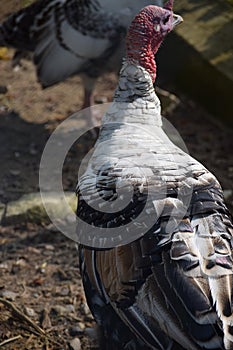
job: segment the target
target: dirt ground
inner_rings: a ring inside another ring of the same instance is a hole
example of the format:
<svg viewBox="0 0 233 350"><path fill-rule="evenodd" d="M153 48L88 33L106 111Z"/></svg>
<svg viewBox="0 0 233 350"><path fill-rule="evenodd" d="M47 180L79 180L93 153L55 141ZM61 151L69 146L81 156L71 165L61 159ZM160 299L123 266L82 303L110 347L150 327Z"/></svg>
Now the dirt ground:
<svg viewBox="0 0 233 350"><path fill-rule="evenodd" d="M97 349L93 336L94 323L86 305L80 279L77 254L74 243L48 225L39 225L28 223L0 227L0 347L7 350L38 349L54 350L67 349L77 349L80 340L80 349ZM38 191L38 172L41 154L50 134L63 119L80 109L82 101L82 88L80 78L74 77L56 86L43 91L37 83L33 66L30 62L24 60L21 67L13 69L7 57L12 55L12 51L6 51L0 63L0 141L0 157L1 161L0 182L0 202L6 203L21 197L23 194ZM182 93L177 92L180 101L174 110L165 115L181 134L190 153L217 176L227 194L227 204L233 213L233 197L230 191L233 190L233 131L225 128L214 120L203 108ZM85 135L77 145L72 146L64 166L64 188L72 192L76 186L78 168L81 160L94 142L90 135ZM116 77L108 74L98 82L95 92L96 96L106 96L110 101L116 82ZM0 11L1 16L22 5L22 1L8 0L7 5ZM175 87L170 84L165 89L176 91ZM85 124L85 120L80 118L80 129Z"/></svg>

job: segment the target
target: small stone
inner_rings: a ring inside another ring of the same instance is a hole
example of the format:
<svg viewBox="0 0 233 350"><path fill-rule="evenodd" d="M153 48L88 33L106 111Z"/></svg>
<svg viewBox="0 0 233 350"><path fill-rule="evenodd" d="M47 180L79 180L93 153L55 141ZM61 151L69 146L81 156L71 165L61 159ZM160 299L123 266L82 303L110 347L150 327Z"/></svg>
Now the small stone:
<svg viewBox="0 0 233 350"><path fill-rule="evenodd" d="M65 306L67 313L75 313L75 310L74 305L70 304L69 304Z"/></svg>
<svg viewBox="0 0 233 350"><path fill-rule="evenodd" d="M86 303L82 303L80 306L80 310L82 314L86 315L90 314L90 310L87 304Z"/></svg>
<svg viewBox="0 0 233 350"><path fill-rule="evenodd" d="M35 312L32 308L26 307L25 306L25 311L26 315L30 317L34 317L35 316Z"/></svg>
<svg viewBox="0 0 233 350"><path fill-rule="evenodd" d="M8 300L13 301L15 300L18 295L18 294L8 290L3 291L1 292L1 296Z"/></svg>
<svg viewBox="0 0 233 350"><path fill-rule="evenodd" d="M27 251L33 254L35 254L40 255L41 253L42 252L38 249L34 247L30 246L27 248Z"/></svg>
<svg viewBox="0 0 233 350"><path fill-rule="evenodd" d="M71 313L75 313L75 309L73 305L70 304L65 306L60 305L56 305L52 307L52 311L53 309L58 315L63 316L67 315Z"/></svg>
<svg viewBox="0 0 233 350"><path fill-rule="evenodd" d="M1 263L0 265L0 269L8 269L8 264L6 263Z"/></svg>
<svg viewBox="0 0 233 350"><path fill-rule="evenodd" d="M19 72L20 70L20 66L18 65L16 65L13 70L15 72Z"/></svg>
<svg viewBox="0 0 233 350"><path fill-rule="evenodd" d="M70 345L71 350L81 350L81 343L79 339L80 338L74 338L74 339L70 341L69 345Z"/></svg>
<svg viewBox="0 0 233 350"><path fill-rule="evenodd" d="M26 260L23 258L21 258L17 260L15 264L16 265L22 267L28 266L27 265Z"/></svg>
<svg viewBox="0 0 233 350"><path fill-rule="evenodd" d="M44 247L44 249L51 251L54 251L55 249L56 248L52 245L46 244Z"/></svg>
<svg viewBox="0 0 233 350"><path fill-rule="evenodd" d="M86 328L84 323L80 322L77 323L79 324L77 324L80 329L84 330Z"/></svg>
<svg viewBox="0 0 233 350"><path fill-rule="evenodd" d="M66 314L66 310L64 306L58 305L54 305L52 308L53 312L54 310L56 314L59 315L64 315Z"/></svg>
<svg viewBox="0 0 233 350"><path fill-rule="evenodd" d="M68 296L70 292L69 288L65 287L61 289L59 293L60 295L64 296Z"/></svg>

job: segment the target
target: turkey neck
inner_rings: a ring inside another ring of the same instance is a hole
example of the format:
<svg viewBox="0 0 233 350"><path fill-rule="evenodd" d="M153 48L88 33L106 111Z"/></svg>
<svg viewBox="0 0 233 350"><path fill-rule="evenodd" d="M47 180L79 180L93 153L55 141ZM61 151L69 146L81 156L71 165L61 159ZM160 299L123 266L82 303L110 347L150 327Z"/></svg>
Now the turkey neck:
<svg viewBox="0 0 233 350"><path fill-rule="evenodd" d="M158 35L154 36L153 32L154 28L151 24L151 19L152 15L150 11L148 5L147 11L138 14L132 22L127 35L126 40L126 44L127 62L137 62L140 66L145 68L149 72L153 82L155 81L156 75L156 69L155 54L157 53L158 49L161 44L162 40Z"/></svg>
<svg viewBox="0 0 233 350"><path fill-rule="evenodd" d="M161 127L162 124L161 119L161 112L160 101L155 93L151 76L149 72L142 67L127 60L123 65L120 74L119 82L115 92L114 99L109 109L103 119L103 129L106 129L108 123L122 123L126 126L125 124L137 124ZM110 127L113 128L114 124Z"/></svg>

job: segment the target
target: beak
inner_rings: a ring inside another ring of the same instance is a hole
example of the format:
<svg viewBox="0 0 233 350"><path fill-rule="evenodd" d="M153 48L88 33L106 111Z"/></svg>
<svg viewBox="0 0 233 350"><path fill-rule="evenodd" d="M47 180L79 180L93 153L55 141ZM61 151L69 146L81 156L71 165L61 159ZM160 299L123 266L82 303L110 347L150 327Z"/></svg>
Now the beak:
<svg viewBox="0 0 233 350"><path fill-rule="evenodd" d="M179 24L183 22L183 18L179 15L177 15L173 13L173 21L172 25L173 23L173 28Z"/></svg>

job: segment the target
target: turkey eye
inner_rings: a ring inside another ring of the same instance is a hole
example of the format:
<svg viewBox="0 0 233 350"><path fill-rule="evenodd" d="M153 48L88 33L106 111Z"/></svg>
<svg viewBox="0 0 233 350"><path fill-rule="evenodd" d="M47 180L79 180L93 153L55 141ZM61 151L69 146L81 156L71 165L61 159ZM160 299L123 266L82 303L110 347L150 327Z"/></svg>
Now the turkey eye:
<svg viewBox="0 0 233 350"><path fill-rule="evenodd" d="M160 31L160 25L158 24L157 23L154 27L155 31L158 32Z"/></svg>
<svg viewBox="0 0 233 350"><path fill-rule="evenodd" d="M166 24L169 20L170 16L168 16L164 19L163 24Z"/></svg>

